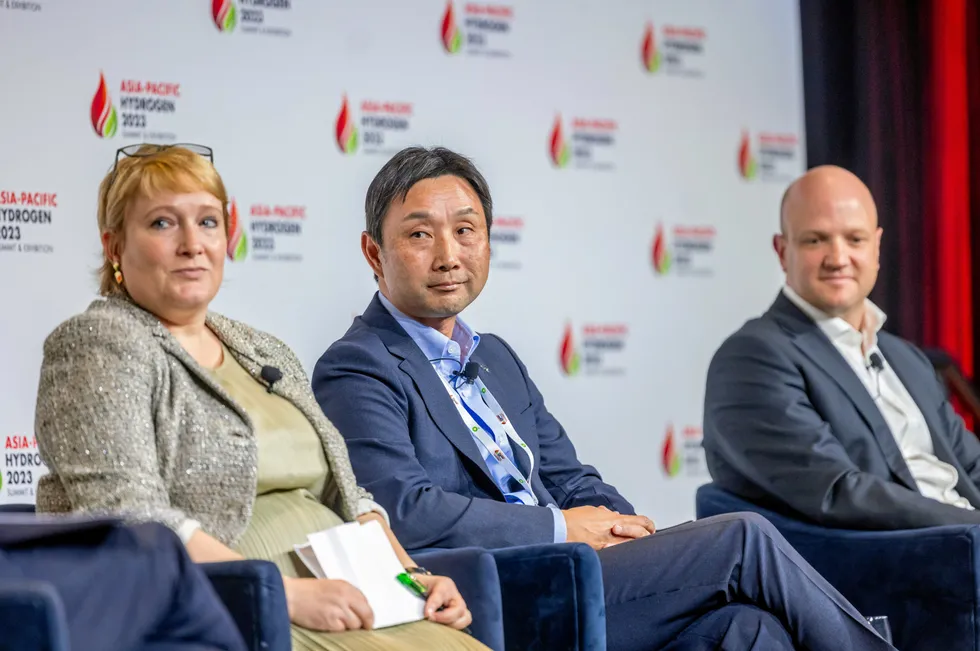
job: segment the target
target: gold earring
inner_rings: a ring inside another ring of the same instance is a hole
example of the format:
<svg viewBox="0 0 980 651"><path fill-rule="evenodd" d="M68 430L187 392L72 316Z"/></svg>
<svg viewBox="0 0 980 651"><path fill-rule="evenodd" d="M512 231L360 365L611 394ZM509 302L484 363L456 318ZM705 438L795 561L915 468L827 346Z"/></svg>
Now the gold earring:
<svg viewBox="0 0 980 651"><path fill-rule="evenodd" d="M121 285L123 281L123 276L118 262L113 260L112 265L114 272L114 277L116 282Z"/></svg>

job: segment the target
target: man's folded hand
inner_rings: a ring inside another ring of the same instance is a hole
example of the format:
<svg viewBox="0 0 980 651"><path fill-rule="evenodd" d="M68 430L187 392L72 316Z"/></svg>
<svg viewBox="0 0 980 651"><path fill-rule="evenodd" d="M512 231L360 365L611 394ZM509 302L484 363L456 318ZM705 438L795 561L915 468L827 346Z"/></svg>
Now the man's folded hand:
<svg viewBox="0 0 980 651"><path fill-rule="evenodd" d="M629 540L646 536L656 531L654 523L645 516L622 515L605 507L581 506L563 511L567 528L567 541L572 542L585 542L597 550Z"/></svg>

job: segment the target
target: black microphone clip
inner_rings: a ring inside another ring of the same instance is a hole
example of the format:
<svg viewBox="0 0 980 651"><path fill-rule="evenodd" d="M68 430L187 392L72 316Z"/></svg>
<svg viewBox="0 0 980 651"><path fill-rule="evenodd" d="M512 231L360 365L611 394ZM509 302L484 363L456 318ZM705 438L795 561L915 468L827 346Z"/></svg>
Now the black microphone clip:
<svg viewBox="0 0 980 651"><path fill-rule="evenodd" d="M475 362L468 362L464 367L461 374L464 379L464 381L471 384L475 382L479 375L480 369L480 365Z"/></svg>
<svg viewBox="0 0 980 651"><path fill-rule="evenodd" d="M261 368L260 375L261 379L267 384L267 392L272 394L273 385L283 377L281 370L276 367L266 365Z"/></svg>
<svg viewBox="0 0 980 651"><path fill-rule="evenodd" d="M884 361L881 355L876 351L875 351L870 354L869 359L869 364L868 368L871 368L881 373L884 369Z"/></svg>

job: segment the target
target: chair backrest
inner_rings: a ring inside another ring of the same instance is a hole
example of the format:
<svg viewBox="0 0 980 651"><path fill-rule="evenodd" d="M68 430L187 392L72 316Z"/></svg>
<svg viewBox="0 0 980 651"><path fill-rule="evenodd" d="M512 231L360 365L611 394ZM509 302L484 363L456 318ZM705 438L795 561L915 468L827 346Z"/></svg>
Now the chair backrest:
<svg viewBox="0 0 980 651"><path fill-rule="evenodd" d="M980 395L969 378L964 374L955 360L947 353L940 349L927 349L923 351L927 356L946 386L948 392L959 400L961 406L972 415L975 423L980 422Z"/></svg>
<svg viewBox="0 0 980 651"><path fill-rule="evenodd" d="M35 506L32 504L0 504L0 513L35 513Z"/></svg>
<svg viewBox="0 0 980 651"><path fill-rule="evenodd" d="M723 514L739 512L753 512L763 516L785 534L808 533L818 526L777 512L752 503L725 490L713 483L709 483L698 487L696 494L696 515L699 519Z"/></svg>
<svg viewBox="0 0 980 651"><path fill-rule="evenodd" d="M698 487L696 494L696 514L699 519L723 514L748 511L758 513L769 518L770 512L766 509L751 503L721 488L712 482ZM772 517L781 518L778 514L771 513Z"/></svg>

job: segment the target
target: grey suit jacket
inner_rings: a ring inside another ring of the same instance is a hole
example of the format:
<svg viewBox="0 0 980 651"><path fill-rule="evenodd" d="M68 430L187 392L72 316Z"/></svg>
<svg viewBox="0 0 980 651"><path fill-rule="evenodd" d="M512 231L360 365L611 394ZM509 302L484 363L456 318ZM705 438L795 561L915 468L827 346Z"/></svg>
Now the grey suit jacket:
<svg viewBox="0 0 980 651"><path fill-rule="evenodd" d="M766 507L829 526L860 529L897 529L949 524L980 523L980 512L961 509L923 496L919 491L891 431L864 385L828 338L817 325L781 293L767 313L748 322L719 348L709 367L704 407L704 446L712 478L720 487ZM980 443L954 412L928 359L910 343L882 331L877 342L887 364L895 371L921 411L929 428L937 457L955 467L959 475L956 491L980 509Z"/></svg>
<svg viewBox="0 0 980 651"><path fill-rule="evenodd" d="M122 514L135 521L156 520L176 529L188 518L198 520L205 531L227 545L234 545L249 524L257 488L257 447L251 418L185 350L156 317L123 297L94 301L87 310L62 324L46 339L36 410L36 433L40 454L52 473L40 480L37 498L38 511L53 512L81 511ZM298 359L286 345L272 336L217 314L208 314L207 323L245 369L256 378L265 364L279 368L283 374L272 390L294 404L311 422L321 439L332 477L321 500L347 522L355 518L359 499L372 496L357 486L343 438L322 413Z"/></svg>

